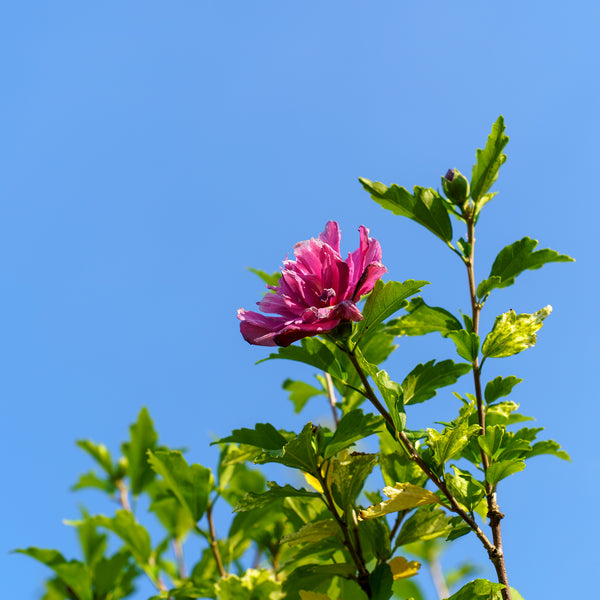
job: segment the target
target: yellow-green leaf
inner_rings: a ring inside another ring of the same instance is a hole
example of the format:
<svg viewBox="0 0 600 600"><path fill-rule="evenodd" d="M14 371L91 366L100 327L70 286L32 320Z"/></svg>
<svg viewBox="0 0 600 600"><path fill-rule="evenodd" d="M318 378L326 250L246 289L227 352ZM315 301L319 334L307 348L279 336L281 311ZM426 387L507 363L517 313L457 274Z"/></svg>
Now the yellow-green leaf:
<svg viewBox="0 0 600 600"><path fill-rule="evenodd" d="M441 503L438 497L430 491L410 483L397 483L395 486L382 488L384 493L389 499L360 511L360 519L375 518L392 512L396 512L409 509L428 504Z"/></svg>

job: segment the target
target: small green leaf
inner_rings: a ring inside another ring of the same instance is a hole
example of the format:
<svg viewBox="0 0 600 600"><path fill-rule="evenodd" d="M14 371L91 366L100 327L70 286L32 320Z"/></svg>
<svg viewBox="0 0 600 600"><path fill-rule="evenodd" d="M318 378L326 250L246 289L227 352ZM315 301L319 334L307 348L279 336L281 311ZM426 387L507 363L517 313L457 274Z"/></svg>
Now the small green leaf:
<svg viewBox="0 0 600 600"><path fill-rule="evenodd" d="M434 359L424 364L417 365L407 376L401 385L404 397L404 405L414 404L423 402L435 396L439 388L454 384L461 376L469 372L472 367L470 364L460 363L455 363L451 360L446 360L436 363Z"/></svg>
<svg viewBox="0 0 600 600"><path fill-rule="evenodd" d="M487 383L484 394L486 401L489 405L501 397L509 396L514 386L524 381L512 375L504 378L499 376Z"/></svg>
<svg viewBox="0 0 600 600"><path fill-rule="evenodd" d="M506 587L502 584L496 583L483 579L477 579L468 583L446 600L502 600L502 596L501 591Z"/></svg>
<svg viewBox="0 0 600 600"><path fill-rule="evenodd" d="M355 335L355 344L358 344L361 338L366 335L374 327L399 310L407 306L407 298L419 292L421 287L429 283L425 281L420 281L410 280L403 282L390 281L385 283L379 279L368 297L362 312L363 316L363 320L358 323Z"/></svg>
<svg viewBox="0 0 600 600"><path fill-rule="evenodd" d="M347 509L353 506L362 489L366 479L371 472L378 459L377 454L352 453L342 458L335 459L330 466L330 471L332 474L332 491L336 502L339 506Z"/></svg>
<svg viewBox="0 0 600 600"><path fill-rule="evenodd" d="M480 339L478 335L474 333L470 333L464 329L463 329L449 333L448 337L454 341L459 356L472 363L478 358L480 343Z"/></svg>
<svg viewBox="0 0 600 600"><path fill-rule="evenodd" d="M108 479L100 479L93 470L79 476L78 480L71 488L71 490L75 491L80 489L93 488L99 489L109 494L113 494L117 489L116 485Z"/></svg>
<svg viewBox="0 0 600 600"><path fill-rule="evenodd" d="M316 452L313 446L313 425L309 422L304 427L301 433L287 442L281 451L264 452L255 459L255 462L262 464L272 462L281 464L315 475L318 469Z"/></svg>
<svg viewBox="0 0 600 600"><path fill-rule="evenodd" d="M334 519L327 519L308 523L298 531L286 535L281 539L281 543L293 546L300 543L315 542L325 538L337 535L339 532L339 527Z"/></svg>
<svg viewBox="0 0 600 600"><path fill-rule="evenodd" d="M448 460L459 457L463 449L469 444L471 437L477 433L479 429L479 425L472 425L470 426L465 423L461 423L453 427L446 427L441 433L433 429L427 429L427 444L433 453L433 457L437 465L442 467Z"/></svg>
<svg viewBox="0 0 600 600"><path fill-rule="evenodd" d="M515 311L511 310L497 317L492 330L485 339L482 350L484 356L494 358L511 356L535 345L537 338L536 333L542 326L544 321L552 311L552 306L547 306L533 314L524 314L516 315Z"/></svg>
<svg viewBox="0 0 600 600"><path fill-rule="evenodd" d="M389 600L393 594L392 588L393 582L393 578L390 566L386 563L380 563L369 576L369 585L371 589L371 600Z"/></svg>
<svg viewBox="0 0 600 600"><path fill-rule="evenodd" d="M441 196L434 189L415 186L412 195L406 188L393 184L389 188L380 182L373 182L364 178L358 178L365 190L371 195L372 199L386 209L390 210L393 214L410 218L428 229L443 241L449 244L453 238L452 227L446 206Z"/></svg>
<svg viewBox="0 0 600 600"><path fill-rule="evenodd" d="M151 547L149 534L145 528L136 522L132 513L125 510L118 510L113 518L107 517L103 515L97 515L88 519L98 526L103 527L116 534L125 544L140 566L147 565L151 555Z"/></svg>
<svg viewBox="0 0 600 600"><path fill-rule="evenodd" d="M562 255L552 249L543 249L534 251L539 241L526 237L502 249L493 263L488 279L484 280L478 285L477 294L480 299L485 298L494 288L503 288L514 284L516 277L526 270L540 269L543 265L553 262L573 262L574 259L566 255Z"/></svg>
<svg viewBox="0 0 600 600"><path fill-rule="evenodd" d="M486 472L486 480L493 486L497 485L498 482L514 473L522 471L525 467L524 461L520 460L502 460L490 465Z"/></svg>
<svg viewBox="0 0 600 600"><path fill-rule="evenodd" d="M422 335L433 332L438 332L445 337L452 331L459 330L462 328L460 321L449 312L442 308L438 307L431 307L426 304L421 297L416 297L411 300L406 308L408 314L393 320L389 322L386 330L390 333L397 336L403 335L412 336Z"/></svg>
<svg viewBox="0 0 600 600"><path fill-rule="evenodd" d="M560 444L553 440L544 440L534 443L531 450L526 457L527 458L544 454L548 454L553 455L564 460L571 461L569 454L566 451L562 450Z"/></svg>
<svg viewBox="0 0 600 600"><path fill-rule="evenodd" d="M233 430L230 436L211 443L210 445L226 443L237 443L252 446L266 450L274 450L281 449L287 443L288 439L281 434L271 423L256 423L254 429L244 428Z"/></svg>
<svg viewBox="0 0 600 600"><path fill-rule="evenodd" d="M136 496L140 494L143 490L154 478L154 474L148 465L147 454L148 450L154 450L158 439L152 420L147 409L144 407L140 412L136 423L130 426L130 442L123 444L122 450L127 459L127 473L130 479L132 493Z"/></svg>
<svg viewBox="0 0 600 600"><path fill-rule="evenodd" d="M368 413L364 415L362 409L354 409L345 414L340 421L331 440L327 444L324 453L324 458L329 458L335 455L342 450L351 446L358 441L375 433L383 427L382 417Z"/></svg>
<svg viewBox="0 0 600 600"><path fill-rule="evenodd" d="M154 471L161 476L172 493L178 499L182 506L188 510L195 523L201 519L206 509L213 478L211 470L198 464L188 465L180 451L159 450L153 453L149 451L149 461Z"/></svg>
<svg viewBox="0 0 600 600"><path fill-rule="evenodd" d="M299 414L310 398L319 395L326 395L325 390L316 388L315 387L302 381L295 381L287 378L284 382L282 387L289 392L289 398L294 405L294 412Z"/></svg>
<svg viewBox="0 0 600 600"><path fill-rule="evenodd" d="M419 509L409 518L404 522L396 540L395 544L396 548L413 542L431 540L442 536L447 536L451 529L449 517L440 508L427 506Z"/></svg>
<svg viewBox="0 0 600 600"><path fill-rule="evenodd" d="M73 590L79 600L93 600L92 584L88 569L84 564L78 561L66 561L59 551L28 547L30 548L16 550L15 552L24 554L39 561L52 569L63 583Z"/></svg>
<svg viewBox="0 0 600 600"><path fill-rule="evenodd" d="M474 478L472 474L467 471L462 470L452 464L454 475L447 473L444 476L449 489L458 501L466 507L470 512L474 511L476 507L485 495L485 488L483 483Z"/></svg>
<svg viewBox="0 0 600 600"><path fill-rule="evenodd" d="M504 427L500 425L495 425L493 426L487 426L485 435L481 435L477 437L477 441L480 447L492 461L495 458L501 446L505 431Z"/></svg>
<svg viewBox="0 0 600 600"><path fill-rule="evenodd" d="M477 217L477 205L482 197L490 188L497 179L499 170L506 160L506 155L502 152L510 139L504 134L505 128L503 116L500 116L494 124L491 133L488 137L486 145L484 149L478 149L476 153L476 163L473 167L471 181L471 197L475 204Z"/></svg>
<svg viewBox="0 0 600 600"><path fill-rule="evenodd" d="M309 491L303 488L299 489L295 488L288 484L282 487L274 482L267 482L268 491L260 494L254 493L248 493L239 501L233 512L243 512L264 507L284 498L293 497L320 498L321 493Z"/></svg>
<svg viewBox="0 0 600 600"><path fill-rule="evenodd" d="M390 380L388 373L384 369L376 373L373 378L383 398L393 422L394 426L398 432L403 431L406 423L406 417L403 399L403 393L400 384Z"/></svg>
<svg viewBox="0 0 600 600"><path fill-rule="evenodd" d="M301 345L291 345L287 347L280 347L276 353L272 353L268 357L258 361L257 364L270 360L277 359L285 359L304 363L326 372L339 379L344 380L346 376L342 369L338 360L327 346L325 342L316 337L310 337L301 339Z"/></svg>
<svg viewBox="0 0 600 600"><path fill-rule="evenodd" d="M379 460L384 481L387 486L393 486L397 482L408 482L421 487L426 483L426 477L418 465L408 457L405 451L401 452L381 453Z"/></svg>
<svg viewBox="0 0 600 600"><path fill-rule="evenodd" d="M115 471L109 450L102 444L96 444L90 440L79 440L75 443L94 459L110 477L112 477Z"/></svg>
<svg viewBox="0 0 600 600"><path fill-rule="evenodd" d="M262 280L269 286L277 286L281 277L281 271L277 271L272 274L270 274L264 271L250 267L246 268L256 275Z"/></svg>

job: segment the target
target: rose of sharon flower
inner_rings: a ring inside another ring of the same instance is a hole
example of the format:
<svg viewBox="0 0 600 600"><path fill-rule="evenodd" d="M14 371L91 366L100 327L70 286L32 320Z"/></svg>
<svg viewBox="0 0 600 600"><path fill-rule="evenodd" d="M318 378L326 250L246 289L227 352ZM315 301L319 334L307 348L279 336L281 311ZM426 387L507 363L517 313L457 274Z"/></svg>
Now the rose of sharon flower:
<svg viewBox="0 0 600 600"><path fill-rule="evenodd" d="M276 293L268 293L258 304L260 311L279 316L268 316L241 308L237 315L241 322L240 329L245 340L251 344L267 346L288 346L299 339L331 331L343 321L360 321L363 317L356 305L361 296L371 291L375 283L387 270L381 262L381 248L377 240L369 237L369 229L360 226L360 244L358 249L348 255L344 261L340 254L340 230L337 222L329 220L319 238L300 242L294 248L295 260L284 260L282 274L277 286L267 286Z"/></svg>

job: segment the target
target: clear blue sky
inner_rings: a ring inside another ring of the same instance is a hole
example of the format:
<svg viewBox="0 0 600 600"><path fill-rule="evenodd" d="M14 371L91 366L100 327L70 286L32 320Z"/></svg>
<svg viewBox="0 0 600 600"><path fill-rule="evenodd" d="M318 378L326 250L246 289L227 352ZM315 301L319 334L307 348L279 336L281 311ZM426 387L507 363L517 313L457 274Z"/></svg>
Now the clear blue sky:
<svg viewBox="0 0 600 600"><path fill-rule="evenodd" d="M83 500L94 510L107 510L95 494L72 494L68 488L90 464L73 442L87 436L116 450L142 405L148 406L164 443L189 448L189 460L215 466L211 437L267 419L289 429L328 416L317 400L297 419L280 386L287 375L311 377L310 369L290 364L253 364L267 353L242 341L234 311L259 299L262 285L245 266L274 271L295 242L319 233L329 218L341 222L343 251L356 247L359 225L365 224L381 243L390 278L431 280L426 299L456 312L467 303L465 276L456 258L417 225L388 215L363 193L356 178L438 187L440 175L452 166L470 174L475 148L483 144L494 120L503 113L511 140L495 198L480 221L479 277L486 277L492 257L505 245L527 235L578 260L523 275L518 286L501 291L487 304L483 327L502 311L532 312L548 304L555 306L535 349L491 366L489 371L526 377L514 399L572 453L573 464L542 456L500 487L506 550L512 581L527 600L589 597L597 576L598 455L588 426L597 426L598 266L599 7L596 1L414 2L177 2L139 1L79 2L8 2L0 26L0 192L1 384L2 472L0 558L3 597L35 600L48 570L25 557L6 553L17 546L59 547L68 557L75 553L74 532L60 521L75 517ZM444 340L405 340L388 369L398 379L419 361L453 356ZM415 412L415 422L456 408L448 391L431 401L431 413ZM459 541L455 561L466 554L483 565L486 559L477 545Z"/></svg>

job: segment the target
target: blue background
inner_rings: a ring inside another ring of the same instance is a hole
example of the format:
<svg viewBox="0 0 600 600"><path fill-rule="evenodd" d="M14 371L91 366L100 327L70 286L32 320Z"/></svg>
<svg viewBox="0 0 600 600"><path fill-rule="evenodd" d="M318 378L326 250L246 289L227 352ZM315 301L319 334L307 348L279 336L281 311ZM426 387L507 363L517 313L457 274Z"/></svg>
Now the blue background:
<svg viewBox="0 0 600 600"><path fill-rule="evenodd" d="M421 2L73 2L12 2L3 7L0 40L0 166L1 410L3 463L0 550L3 597L38 599L47 568L8 550L31 545L60 548L68 558L76 554L75 534L61 519L76 518L81 501L94 510L110 510L95 492L74 494L68 488L92 464L73 444L79 437L105 442L115 453L143 404L149 408L164 444L189 447L188 460L214 467L217 452L208 442L234 428L268 420L296 431L307 420L328 422L328 407L314 399L301 417L295 416L280 383L288 376L312 378L311 369L277 361L254 366L267 352L242 341L234 311L252 307L264 288L247 265L273 272L296 242L318 234L330 218L341 222L343 253L356 248L358 226L364 223L381 243L390 279L424 279L434 282L424 292L428 303L466 311L468 302L465 270L443 244L410 221L392 217L368 198L356 178L438 187L440 175L453 166L470 175L476 147L482 147L496 117L503 113L511 140L494 201L485 208L478 232L478 279L485 277L498 250L527 234L578 260L523 274L515 287L495 292L483 311L483 330L503 311L532 312L550 303L555 309L539 336L538 346L514 358L489 362L487 376L514 374L525 378L512 397L572 454L572 464L542 456L499 487L510 581L527 600L590 597L598 570L598 463L594 430L597 424L598 254L598 4L591 1ZM454 357L448 340L405 338L387 368L399 380L420 360ZM414 427L454 414L458 405L447 389L408 416ZM486 571L486 556L476 540L463 539L443 558L446 567L468 556ZM224 533L228 515L220 513L218 527ZM470 392L468 377L454 389Z"/></svg>

